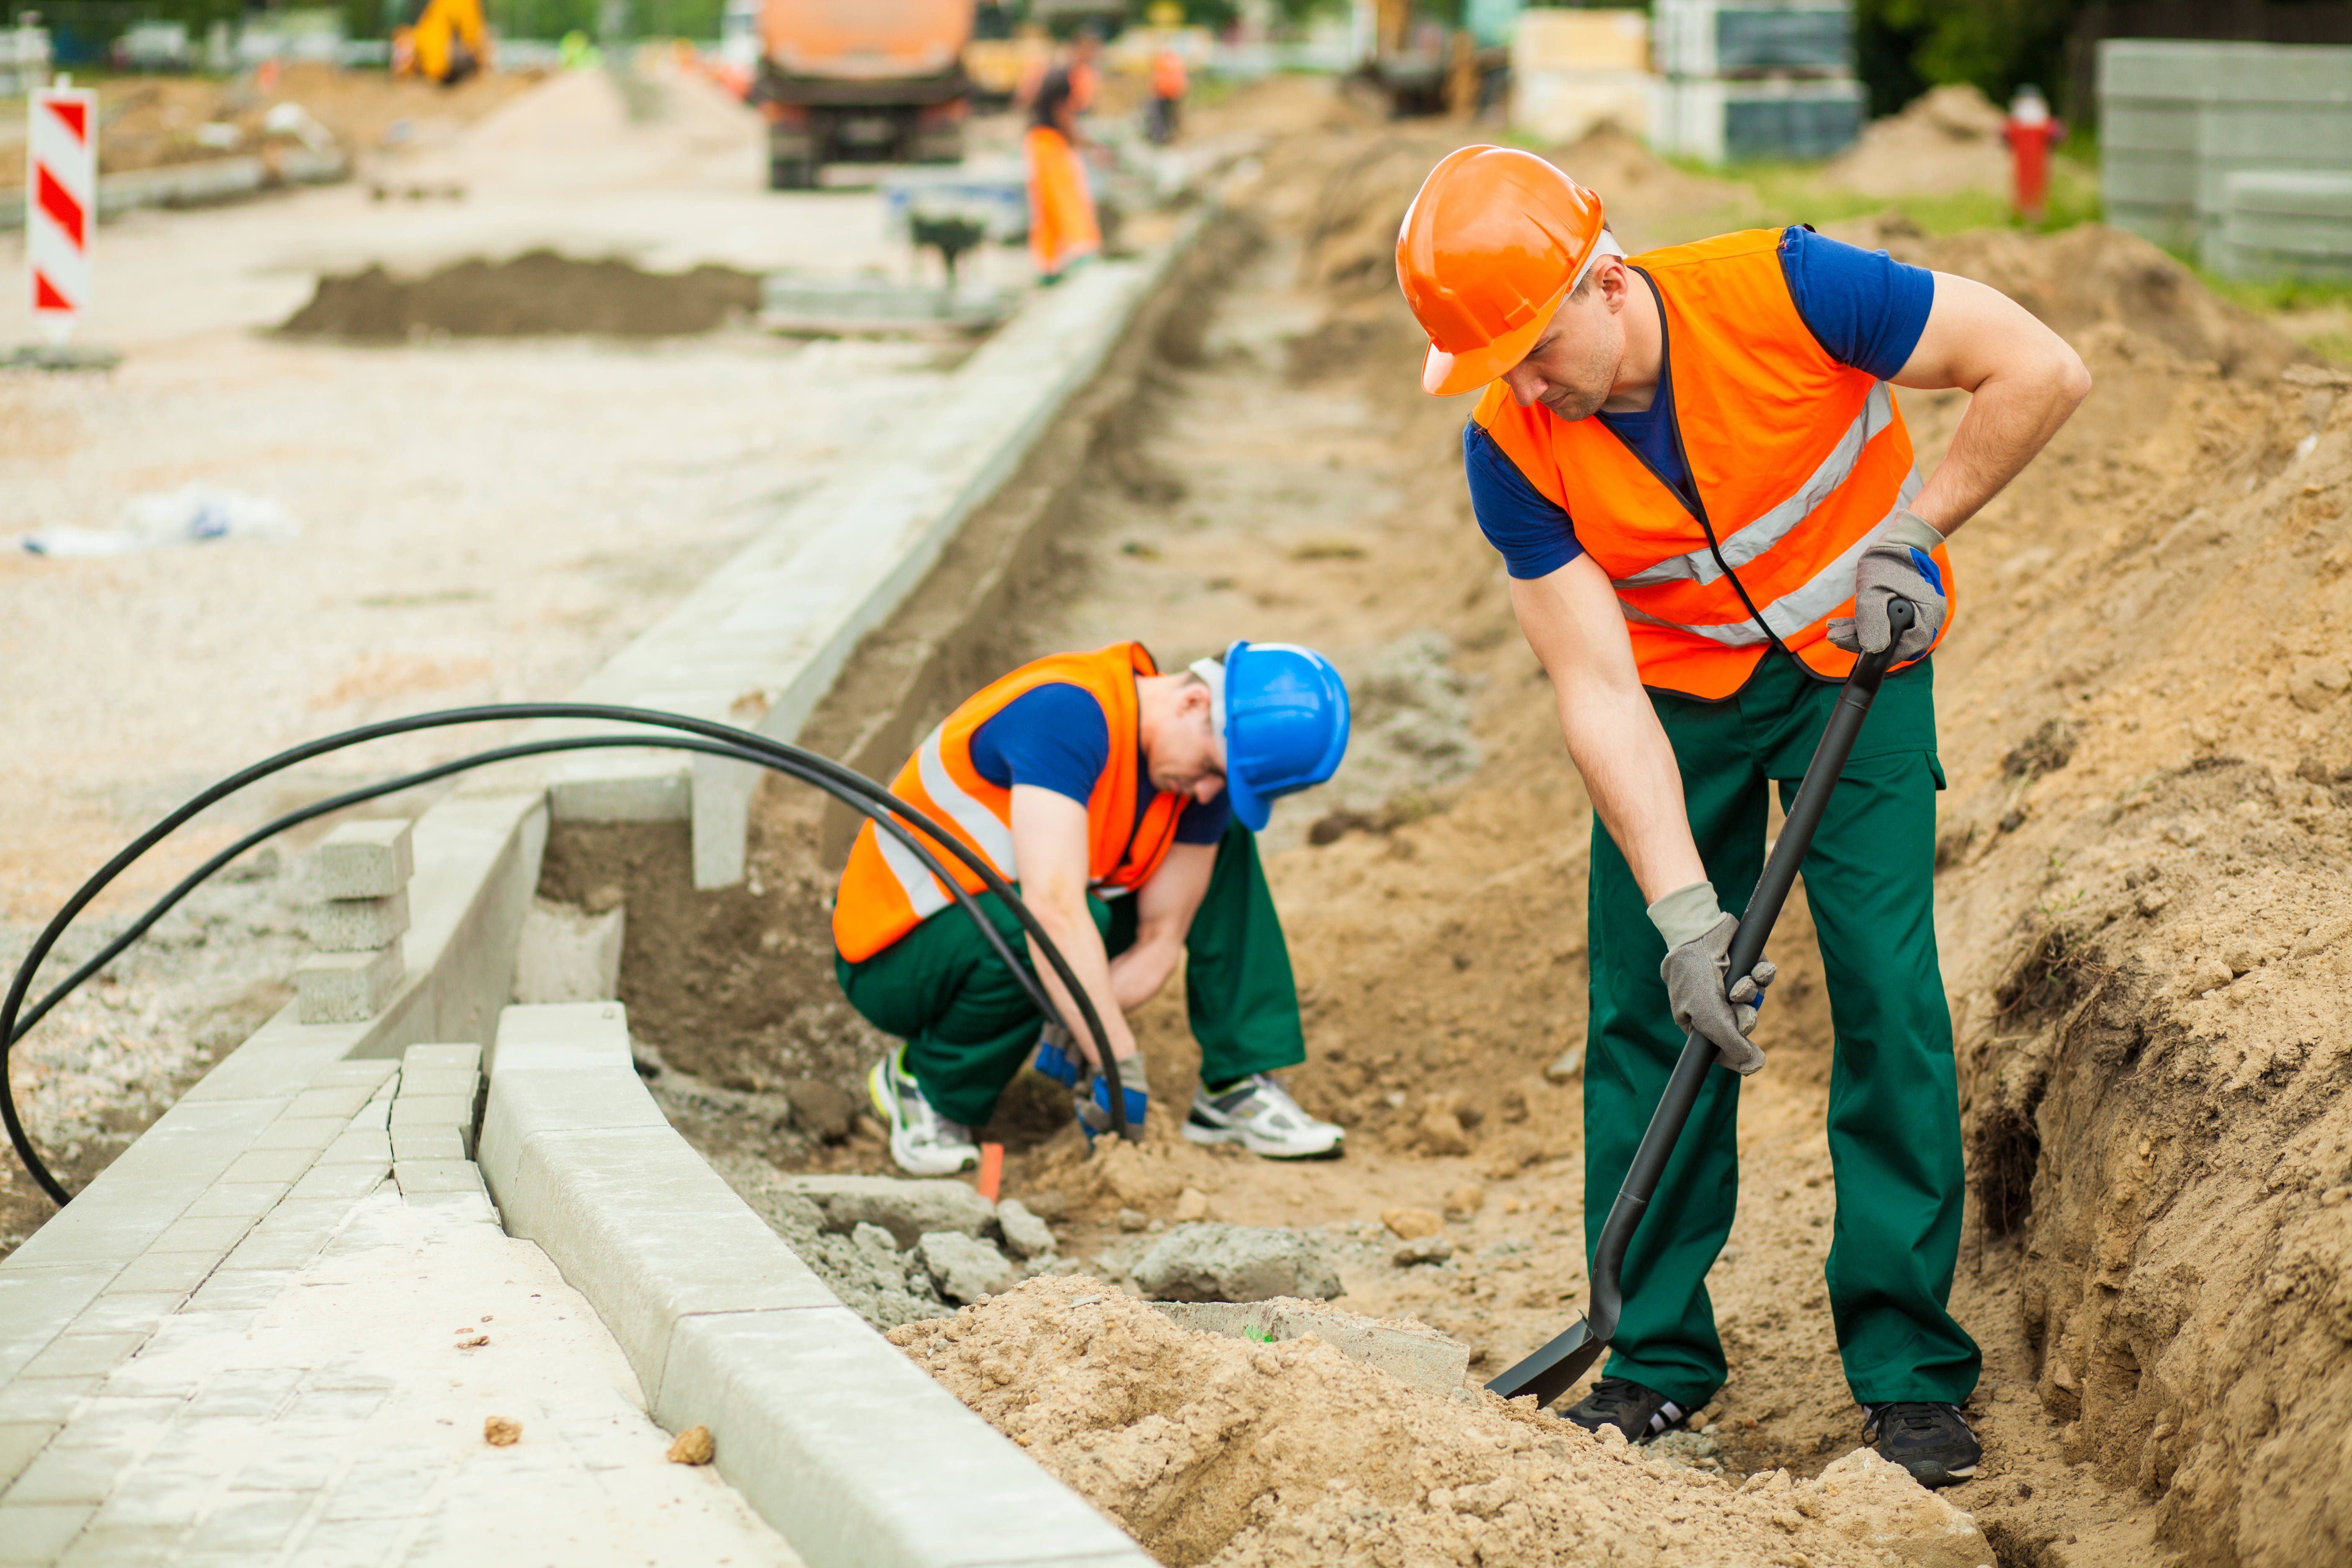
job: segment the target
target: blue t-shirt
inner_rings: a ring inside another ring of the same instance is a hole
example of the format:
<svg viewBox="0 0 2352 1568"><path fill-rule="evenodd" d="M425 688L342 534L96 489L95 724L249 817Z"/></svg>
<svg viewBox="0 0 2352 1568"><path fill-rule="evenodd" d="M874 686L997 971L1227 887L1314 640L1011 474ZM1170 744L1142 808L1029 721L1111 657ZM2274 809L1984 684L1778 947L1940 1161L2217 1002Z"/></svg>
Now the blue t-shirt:
<svg viewBox="0 0 2352 1568"><path fill-rule="evenodd" d="M969 749L975 770L992 784L1009 789L1017 784L1044 788L1086 805L1110 758L1108 718L1098 701L1081 687L1059 682L1038 686L1010 702L974 731ZM1222 837L1231 816L1230 799L1222 792L1209 803L1188 802L1180 815L1174 840L1187 844L1214 844ZM1139 824L1158 795L1146 779L1138 789L1136 819Z"/></svg>
<svg viewBox="0 0 2352 1568"><path fill-rule="evenodd" d="M1898 372L1916 348L1932 307L1935 283L1929 270L1895 262L1884 251L1866 251L1793 226L1785 231L1778 254L1799 315L1832 358L1885 380ZM1465 426L1465 467L1475 515L1482 531L1504 557L1509 576L1521 579L1542 578L1583 552L1567 512L1538 491L1475 419ZM1675 441L1671 382L1662 375L1651 408L1638 413L1600 412L1597 416L1695 510L1696 502L1689 472Z"/></svg>

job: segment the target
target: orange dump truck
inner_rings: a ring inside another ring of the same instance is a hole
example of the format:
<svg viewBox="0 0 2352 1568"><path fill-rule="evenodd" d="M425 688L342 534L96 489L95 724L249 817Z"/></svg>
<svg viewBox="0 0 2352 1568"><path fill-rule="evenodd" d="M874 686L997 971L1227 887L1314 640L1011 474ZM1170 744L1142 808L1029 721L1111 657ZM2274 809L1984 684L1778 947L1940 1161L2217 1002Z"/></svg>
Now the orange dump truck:
<svg viewBox="0 0 2352 1568"><path fill-rule="evenodd" d="M761 18L762 58L750 99L769 118L772 189L811 187L824 163L839 162L960 162L971 89L961 61L974 22L974 0L765 0Z"/></svg>

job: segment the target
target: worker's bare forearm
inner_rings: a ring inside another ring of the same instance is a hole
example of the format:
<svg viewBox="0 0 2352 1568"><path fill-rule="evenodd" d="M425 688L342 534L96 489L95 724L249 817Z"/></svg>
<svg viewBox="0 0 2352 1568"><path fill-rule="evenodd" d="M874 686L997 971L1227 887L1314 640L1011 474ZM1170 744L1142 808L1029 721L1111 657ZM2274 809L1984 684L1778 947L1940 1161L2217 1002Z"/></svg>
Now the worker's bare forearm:
<svg viewBox="0 0 2352 1568"><path fill-rule="evenodd" d="M1606 576L1589 557L1580 557L1544 578L1512 582L1513 605L1523 631L1553 683L1563 735L1596 811L1650 901L1706 878L1689 830L1676 760L1641 682L1618 600Z"/></svg>
<svg viewBox="0 0 2352 1568"><path fill-rule="evenodd" d="M1901 386L1969 391L1972 398L1945 456L1909 510L1947 536L1970 518L2018 475L2053 437L2091 389L2090 376L2073 347L2016 303L1984 285L1937 273L1936 300L1919 343L1895 380Z"/></svg>
<svg viewBox="0 0 2352 1568"><path fill-rule="evenodd" d="M1136 943L1109 963L1111 988L1120 1008L1129 1011L1139 1006L1155 995L1172 975L1183 945L1181 932L1139 932Z"/></svg>

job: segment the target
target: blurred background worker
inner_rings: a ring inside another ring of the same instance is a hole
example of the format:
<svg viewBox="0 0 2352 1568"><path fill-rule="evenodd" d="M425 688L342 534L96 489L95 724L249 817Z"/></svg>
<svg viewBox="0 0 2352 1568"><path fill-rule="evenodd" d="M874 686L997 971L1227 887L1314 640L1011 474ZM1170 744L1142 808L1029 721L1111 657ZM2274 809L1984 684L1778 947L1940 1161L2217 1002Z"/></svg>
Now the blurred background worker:
<svg viewBox="0 0 2352 1568"><path fill-rule="evenodd" d="M1349 738L1349 700L1339 676L1319 654L1293 645L1234 643L1223 658L1163 675L1140 643L1045 657L1000 679L954 710L900 770L891 789L985 858L1011 882L1079 980L1105 1027L1123 1085L1126 1119L1139 1130L1148 1108L1147 1073L1127 1016L1158 992L1184 956L1188 1015L1202 1063L1183 1132L1196 1143L1235 1142L1267 1158L1329 1158L1341 1152L1343 1129L1308 1116L1270 1074L1306 1058L1297 997L1287 948L1255 846L1275 798L1328 779ZM871 1070L868 1088L899 1166L917 1175L947 1175L978 1163L974 1133L1026 1060L1072 1090L1088 1138L1113 1126L1107 1081L1092 1071L1094 1043L1057 975L1029 949L1030 963L1062 1015L1048 1021L952 895L902 846L866 823L855 839L834 910L837 981L867 1021L904 1041ZM936 850L1016 952L1028 939L1013 913L961 863Z"/></svg>
<svg viewBox="0 0 2352 1568"><path fill-rule="evenodd" d="M1430 342L1422 384L1433 395L1481 393L1463 440L1475 520L1505 559L1517 620L1549 677L1562 730L1595 810L1589 890L1590 1020L1584 1089L1588 1249L1592 1247L1690 1030L1714 1043L1718 1058L1627 1253L1623 1310L1604 1377L1567 1415L1646 1442L1709 1401L1727 1373L1705 1283L1735 1218L1740 1078L1765 1064L1749 1036L1772 966L1726 973L1738 905L1762 871L1771 784L1792 796L1858 653L1892 650L1903 665L1885 679L1801 868L1824 964L1835 1037L1827 1135L1838 1201L1825 1282L1844 1370L1878 1452L1931 1487L1973 1477L1981 1449L1958 1408L1977 1383L1979 1350L1947 1309L1963 1219L1964 1173L1952 1035L1933 921L1937 763L1931 652L1945 630L1952 584L1945 540L2026 466L2089 390L2074 351L2017 304L1983 284L1903 265L1794 226L1747 231L1627 258L1608 232L1600 196L1534 154L1490 146L1454 152L1428 175L1398 237L1398 279ZM1973 394L1945 458L1923 484L1890 384ZM1896 641L1888 605L1900 595L1918 616Z"/></svg>
<svg viewBox="0 0 2352 1568"><path fill-rule="evenodd" d="M1071 265L1100 249L1101 237L1087 173L1079 153L1071 74L1059 68L1046 75L1031 107L1031 126L1024 142L1030 214L1029 247L1043 283L1056 283Z"/></svg>
<svg viewBox="0 0 2352 1568"><path fill-rule="evenodd" d="M1152 56L1150 73L1151 99L1150 109L1149 134L1151 141L1163 145L1172 142L1179 132L1181 104L1189 88L1188 74L1182 56L1172 47L1163 46Z"/></svg>

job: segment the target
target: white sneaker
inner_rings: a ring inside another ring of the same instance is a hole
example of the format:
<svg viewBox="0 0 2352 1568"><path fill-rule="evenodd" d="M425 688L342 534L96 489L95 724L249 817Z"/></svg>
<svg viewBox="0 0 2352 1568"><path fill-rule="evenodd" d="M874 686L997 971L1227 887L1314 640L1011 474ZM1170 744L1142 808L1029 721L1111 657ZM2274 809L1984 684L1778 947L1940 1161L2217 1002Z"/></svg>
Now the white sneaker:
<svg viewBox="0 0 2352 1568"><path fill-rule="evenodd" d="M1212 1097L1204 1086L1196 1089L1182 1133L1187 1140L1201 1144L1239 1142L1251 1152L1271 1159L1328 1159L1343 1154L1344 1128L1309 1116L1272 1076L1261 1072L1242 1080L1223 1093Z"/></svg>
<svg viewBox="0 0 2352 1568"><path fill-rule="evenodd" d="M903 1065L903 1046L878 1060L868 1075L869 1096L877 1111L890 1130L889 1145L894 1160L908 1173L922 1176L945 1176L977 1167L981 1153L967 1127L943 1118L922 1096L919 1084Z"/></svg>

